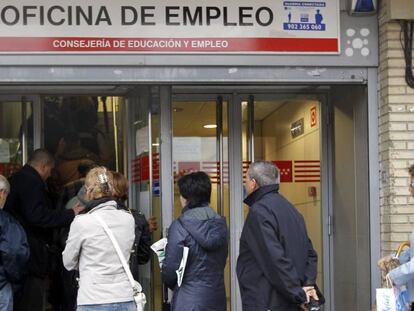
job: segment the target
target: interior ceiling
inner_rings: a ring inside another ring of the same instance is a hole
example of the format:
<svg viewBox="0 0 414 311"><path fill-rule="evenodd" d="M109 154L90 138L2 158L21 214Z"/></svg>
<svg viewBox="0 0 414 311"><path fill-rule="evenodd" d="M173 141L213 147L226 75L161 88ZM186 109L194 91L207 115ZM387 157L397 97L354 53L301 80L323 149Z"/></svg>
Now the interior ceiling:
<svg viewBox="0 0 414 311"><path fill-rule="evenodd" d="M207 129L202 126L206 124L216 124L216 101L196 101L192 102L186 101L188 102L173 102L173 136L189 136L214 137L216 134L216 129Z"/></svg>
<svg viewBox="0 0 414 311"><path fill-rule="evenodd" d="M217 134L215 129L207 129L202 126L206 124L216 124L216 105L215 101L175 101L173 104L173 136L190 136L213 137ZM300 102L302 101L291 101L284 99L268 101L255 101L254 117L255 121L261 121L279 108L282 104ZM247 121L247 104L242 104L243 114L243 121ZM224 131L226 131L227 125L226 123L225 126ZM225 115L222 119L226 120Z"/></svg>

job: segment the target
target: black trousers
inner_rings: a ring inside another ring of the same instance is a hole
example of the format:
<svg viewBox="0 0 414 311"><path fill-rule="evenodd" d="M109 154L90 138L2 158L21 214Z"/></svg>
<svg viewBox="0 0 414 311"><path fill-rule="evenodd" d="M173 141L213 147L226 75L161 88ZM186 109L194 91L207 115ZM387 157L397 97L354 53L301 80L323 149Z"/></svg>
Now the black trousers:
<svg viewBox="0 0 414 311"><path fill-rule="evenodd" d="M414 303L412 303L411 307L411 311L414 311Z"/></svg>
<svg viewBox="0 0 414 311"><path fill-rule="evenodd" d="M14 302L14 311L44 311L46 306L46 281L45 279L32 276L28 276L24 283L23 288L21 294L17 296Z"/></svg>

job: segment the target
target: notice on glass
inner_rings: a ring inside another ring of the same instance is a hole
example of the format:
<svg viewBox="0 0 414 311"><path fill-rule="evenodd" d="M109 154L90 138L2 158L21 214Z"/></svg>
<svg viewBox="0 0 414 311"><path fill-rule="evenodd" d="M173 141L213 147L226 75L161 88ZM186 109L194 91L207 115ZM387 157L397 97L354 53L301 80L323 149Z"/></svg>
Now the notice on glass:
<svg viewBox="0 0 414 311"><path fill-rule="evenodd" d="M173 137L173 157L174 161L201 161L201 137Z"/></svg>
<svg viewBox="0 0 414 311"><path fill-rule="evenodd" d="M6 140L2 139L0 139L0 163L9 163L10 161L10 151L9 144Z"/></svg>

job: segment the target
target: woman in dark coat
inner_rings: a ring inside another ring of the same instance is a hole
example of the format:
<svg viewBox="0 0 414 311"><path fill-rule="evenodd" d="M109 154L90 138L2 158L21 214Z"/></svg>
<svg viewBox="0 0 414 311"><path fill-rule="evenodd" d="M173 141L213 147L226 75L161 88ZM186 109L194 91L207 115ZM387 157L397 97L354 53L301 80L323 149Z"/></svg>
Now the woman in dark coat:
<svg viewBox="0 0 414 311"><path fill-rule="evenodd" d="M224 281L224 270L228 253L227 228L224 218L218 215L209 205L211 193L211 183L207 174L203 172L196 172L184 176L177 181L181 197L180 198L183 208L181 216L173 222L169 229L168 236L168 243L166 247L166 257L163 263L162 270L163 279L167 286L174 291L172 306L172 311L226 311L226 297ZM177 285L177 273L183 254L183 247L189 247L188 257L181 286Z"/></svg>

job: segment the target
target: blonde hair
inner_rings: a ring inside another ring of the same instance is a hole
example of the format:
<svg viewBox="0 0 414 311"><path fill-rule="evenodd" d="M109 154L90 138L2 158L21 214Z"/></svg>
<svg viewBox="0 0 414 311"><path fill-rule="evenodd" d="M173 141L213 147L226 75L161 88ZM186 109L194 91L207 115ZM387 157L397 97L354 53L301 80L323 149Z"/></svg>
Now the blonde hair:
<svg viewBox="0 0 414 311"><path fill-rule="evenodd" d="M97 167L90 170L85 179L85 184L87 191L90 191L92 199L98 199L104 197L112 196L113 190L113 177L111 172L105 167L101 166L102 167Z"/></svg>
<svg viewBox="0 0 414 311"><path fill-rule="evenodd" d="M113 196L118 199L125 200L128 198L128 181L126 177L120 173L118 172L112 172L113 178Z"/></svg>

